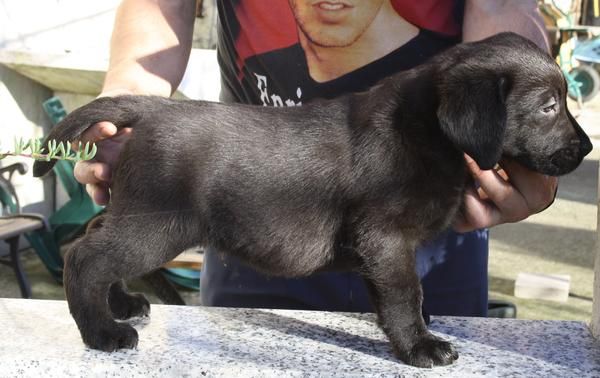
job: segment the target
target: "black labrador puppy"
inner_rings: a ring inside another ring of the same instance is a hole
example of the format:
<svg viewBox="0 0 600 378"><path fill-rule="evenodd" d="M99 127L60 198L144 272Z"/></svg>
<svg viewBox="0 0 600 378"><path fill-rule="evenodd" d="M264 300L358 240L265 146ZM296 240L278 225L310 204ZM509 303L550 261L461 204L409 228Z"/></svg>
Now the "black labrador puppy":
<svg viewBox="0 0 600 378"><path fill-rule="evenodd" d="M393 75L367 91L330 100L314 101L299 108L277 108L136 96L100 98L74 111L51 132L47 139L71 141L96 122L111 121L119 127L133 127L135 131L121 153L112 184L112 198L104 216L66 254L64 283L69 307L87 346L107 351L136 347L139 335L131 325L113 319L149 314L149 304L143 297L127 293L123 281L156 269L186 248L207 244L224 253L233 254L262 272L294 278L329 269L355 270L362 275L369 289L381 325L398 357L410 365L425 367L450 364L459 356L450 343L429 333L421 315L422 290L415 269L415 249L450 227L461 206L469 180L463 153L470 155L483 169L492 169L502 156L510 157L528 168L549 175L562 175L575 169L591 149L591 142L566 109L566 84L560 69L550 56L522 37L507 32L479 42L454 46L415 69ZM35 162L34 175L44 175L52 166L53 162Z"/></svg>

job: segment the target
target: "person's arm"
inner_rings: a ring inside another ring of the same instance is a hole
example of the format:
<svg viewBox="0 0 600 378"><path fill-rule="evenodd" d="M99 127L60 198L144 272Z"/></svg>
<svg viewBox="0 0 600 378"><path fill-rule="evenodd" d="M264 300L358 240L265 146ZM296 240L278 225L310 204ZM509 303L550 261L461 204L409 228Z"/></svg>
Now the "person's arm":
<svg viewBox="0 0 600 378"><path fill-rule="evenodd" d="M184 73L191 49L195 10L195 2L190 0L124 0L117 10L111 42L110 60L109 67L100 96L110 96L124 94L139 94L169 96L175 91ZM113 124L106 122L99 122L82 135L82 142L92 141L98 144L98 152L94 161L77 163L74 172L76 179L83 184L94 201L99 204L107 204L109 200L109 189L112 167L117 160L123 143L129 138L130 129L124 129L117 134L117 129Z"/></svg>
<svg viewBox="0 0 600 378"><path fill-rule="evenodd" d="M110 61L102 92L107 93L122 91L137 94L148 94L170 96L176 89L184 73L191 49L195 10L195 2L190 0L124 0L117 10L111 42Z"/></svg>
<svg viewBox="0 0 600 378"><path fill-rule="evenodd" d="M520 221L546 208L553 202L558 184L557 178L543 175L529 170L512 161L502 161L500 164L504 172L493 170L482 171L473 160L467 158L467 165L473 177L480 185L479 190L472 189L468 191L465 199L463 215L454 226L456 230L464 232L480 228L491 227L503 223ZM466 0L463 28L463 41L467 42L479 40L504 31L512 31L530 39L545 51L549 50L547 34L535 0Z"/></svg>
<svg viewBox="0 0 600 378"><path fill-rule="evenodd" d="M463 23L463 41L467 42L479 40L501 32L509 31L517 33L531 40L544 50L549 51L549 42L544 23L535 0L466 0Z"/></svg>

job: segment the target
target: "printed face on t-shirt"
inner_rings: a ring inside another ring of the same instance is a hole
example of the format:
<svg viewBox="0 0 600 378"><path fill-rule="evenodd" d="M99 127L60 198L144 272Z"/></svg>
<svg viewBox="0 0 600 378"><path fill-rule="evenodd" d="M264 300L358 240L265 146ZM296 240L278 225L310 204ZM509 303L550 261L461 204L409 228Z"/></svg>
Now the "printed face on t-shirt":
<svg viewBox="0 0 600 378"><path fill-rule="evenodd" d="M462 14L462 0L220 0L219 5L220 35L218 51L223 80L221 99L270 106L296 106L316 98L333 98L349 92L363 91L385 77L402 70L410 69L457 42L460 31L460 20L455 17Z"/></svg>
<svg viewBox="0 0 600 378"><path fill-rule="evenodd" d="M300 30L311 43L323 47L346 47L352 45L364 32L368 28L375 18L385 0L289 0L290 6Z"/></svg>

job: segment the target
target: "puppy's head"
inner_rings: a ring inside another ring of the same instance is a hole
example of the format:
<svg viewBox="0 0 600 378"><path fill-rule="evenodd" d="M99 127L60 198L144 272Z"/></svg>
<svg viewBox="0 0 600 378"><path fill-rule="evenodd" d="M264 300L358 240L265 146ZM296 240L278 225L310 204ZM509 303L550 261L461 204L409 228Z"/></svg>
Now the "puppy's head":
<svg viewBox="0 0 600 378"><path fill-rule="evenodd" d="M556 176L567 173L575 169L592 148L590 140L568 111L566 104L566 83L561 70L552 58L528 40L513 33L503 33L482 41L459 46L442 55L436 83L439 101L437 115L442 130L457 147L471 156L482 169L490 169L497 163L502 155L513 158L528 168L541 173Z"/></svg>

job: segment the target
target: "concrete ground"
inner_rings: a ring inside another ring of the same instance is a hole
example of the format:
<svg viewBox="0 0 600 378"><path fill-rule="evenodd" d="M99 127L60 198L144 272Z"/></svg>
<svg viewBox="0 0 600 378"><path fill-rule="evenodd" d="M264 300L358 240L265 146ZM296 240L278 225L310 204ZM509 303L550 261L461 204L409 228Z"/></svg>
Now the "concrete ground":
<svg viewBox="0 0 600 378"><path fill-rule="evenodd" d="M598 162L600 157L600 148L595 148L578 170L561 179L557 199L552 207L520 223L502 225L491 229L491 246L489 268L490 298L507 300L516 304L519 318L534 319L556 319L589 321L591 316L594 260L596 253L596 241ZM519 272L554 274L568 274L571 278L570 297L566 303L514 298L514 282ZM64 299L62 288L54 282L33 252L25 250L22 255L35 299ZM596 143L600 147L600 124L596 121L600 115L600 95L594 103L587 104L579 112L575 104L571 106L579 121ZM0 264L0 297L20 297L19 291L12 270ZM181 291L189 304L199 304L199 297L196 291ZM138 282L133 285L135 289L150 292L143 284ZM151 302L157 303L157 299L150 295Z"/></svg>

